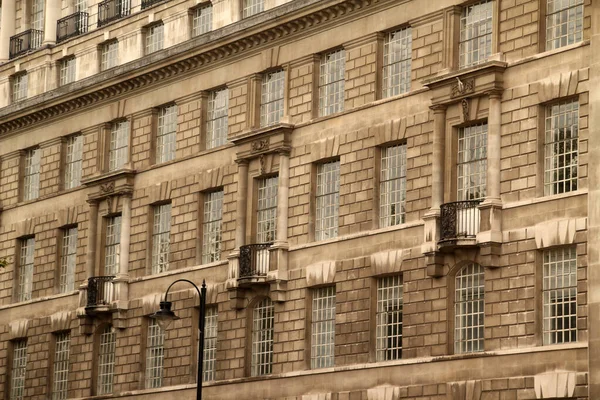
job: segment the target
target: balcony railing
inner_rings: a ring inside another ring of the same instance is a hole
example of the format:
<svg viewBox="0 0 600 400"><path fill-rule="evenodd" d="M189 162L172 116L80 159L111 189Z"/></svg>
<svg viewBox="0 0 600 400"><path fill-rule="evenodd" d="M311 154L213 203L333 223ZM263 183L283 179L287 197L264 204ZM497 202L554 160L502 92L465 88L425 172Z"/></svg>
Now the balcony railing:
<svg viewBox="0 0 600 400"><path fill-rule="evenodd" d="M167 1L169 0L142 0L141 5L141 9L143 10L153 5L162 2Z"/></svg>
<svg viewBox="0 0 600 400"><path fill-rule="evenodd" d="M440 241L446 240L465 239L474 238L479 231L480 221L480 214L478 206L482 200L471 200L467 201L461 201L448 203L441 205L441 226Z"/></svg>
<svg viewBox="0 0 600 400"><path fill-rule="evenodd" d="M92 308L100 306L109 306L114 299L113 297L114 293L113 282L114 276L100 276L96 277L92 277L88 279L87 298L87 304L86 308Z"/></svg>
<svg viewBox="0 0 600 400"><path fill-rule="evenodd" d="M88 30L88 13L84 12L77 12L57 21L57 42L60 42L87 32Z"/></svg>
<svg viewBox="0 0 600 400"><path fill-rule="evenodd" d="M111 22L119 19L129 15L131 11L131 7L130 0L106 0L98 3L98 27L100 27Z"/></svg>
<svg viewBox="0 0 600 400"><path fill-rule="evenodd" d="M43 31L32 29L30 29L19 34L12 36L10 39L9 56L11 59L16 57L29 51L40 47L43 41L44 33Z"/></svg>
<svg viewBox="0 0 600 400"><path fill-rule="evenodd" d="M269 249L273 243L261 243L259 244L252 244L240 246L239 266L239 278L260 277L266 277L267 273L269 270L270 254Z"/></svg>

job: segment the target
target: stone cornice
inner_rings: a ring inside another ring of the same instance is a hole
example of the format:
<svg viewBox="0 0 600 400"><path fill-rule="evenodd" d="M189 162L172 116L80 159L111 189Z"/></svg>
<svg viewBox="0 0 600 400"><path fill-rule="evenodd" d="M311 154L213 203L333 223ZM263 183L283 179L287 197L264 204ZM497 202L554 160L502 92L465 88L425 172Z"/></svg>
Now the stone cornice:
<svg viewBox="0 0 600 400"><path fill-rule="evenodd" d="M288 7L278 7L265 14L265 21L257 23L255 19L243 20L233 26L227 26L210 34L201 36L127 64L96 75L69 85L69 91L59 90L48 92L0 110L0 118L4 119L12 114L16 114L16 118L0 123L0 135L21 129L64 114L86 108L98 103L148 86L160 81L169 79L227 58L235 56L271 42L344 16L356 10L362 9L376 3L390 2L392 0L355 0L333 1L306 0L292 2ZM143 71L131 78L106 85L106 82L130 72ZM148 70L151 66L170 58L174 60L171 64ZM186 57L195 50L206 45L210 46L214 42L214 46L202 52ZM264 24L271 24L278 20L282 22L264 29ZM296 15L311 7L305 15ZM78 92L83 93L77 97L71 97Z"/></svg>

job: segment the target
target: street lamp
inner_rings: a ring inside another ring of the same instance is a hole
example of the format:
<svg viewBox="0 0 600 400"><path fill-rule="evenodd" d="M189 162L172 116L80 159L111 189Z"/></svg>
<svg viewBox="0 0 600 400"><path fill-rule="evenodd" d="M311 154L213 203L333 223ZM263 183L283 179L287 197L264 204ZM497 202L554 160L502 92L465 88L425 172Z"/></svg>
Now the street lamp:
<svg viewBox="0 0 600 400"><path fill-rule="evenodd" d="M178 282L188 282L197 290L200 300L199 336L198 355L197 392L197 400L202 400L203 357L204 345L205 312L206 306L206 285L204 279L200 290L192 281L185 279L178 279L171 284L165 293L164 300L160 302L160 309L150 316L154 318L161 329L165 330L169 326L171 322L180 318L171 310L172 302L166 300L169 292L169 291L174 284Z"/></svg>

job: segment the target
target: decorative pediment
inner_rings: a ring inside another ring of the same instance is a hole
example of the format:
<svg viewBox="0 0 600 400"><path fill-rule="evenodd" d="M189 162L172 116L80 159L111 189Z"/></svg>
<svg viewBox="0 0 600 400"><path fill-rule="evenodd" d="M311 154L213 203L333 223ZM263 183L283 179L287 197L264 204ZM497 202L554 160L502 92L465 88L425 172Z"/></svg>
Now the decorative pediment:
<svg viewBox="0 0 600 400"><path fill-rule="evenodd" d="M82 181L83 184L91 189L88 195L88 201L98 201L108 199L111 204L112 197L123 195L129 195L133 192L135 171L130 169L123 169L116 171L93 176Z"/></svg>
<svg viewBox="0 0 600 400"><path fill-rule="evenodd" d="M248 160L263 157L269 154L280 152L287 152L291 151L291 134L295 125L281 123L271 127L256 130L248 131L229 139L238 147L237 160Z"/></svg>
<svg viewBox="0 0 600 400"><path fill-rule="evenodd" d="M310 287L315 286L333 283L335 278L336 270L336 261L323 261L313 264L306 267L306 285Z"/></svg>

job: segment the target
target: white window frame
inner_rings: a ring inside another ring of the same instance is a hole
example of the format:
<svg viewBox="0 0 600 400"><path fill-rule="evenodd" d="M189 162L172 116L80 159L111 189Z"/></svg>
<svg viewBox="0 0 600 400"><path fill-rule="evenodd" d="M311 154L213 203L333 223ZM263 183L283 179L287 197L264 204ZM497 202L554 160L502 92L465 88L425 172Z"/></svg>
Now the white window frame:
<svg viewBox="0 0 600 400"><path fill-rule="evenodd" d="M118 65L118 40L112 40L101 45L101 57L100 70L103 71L110 69Z"/></svg>
<svg viewBox="0 0 600 400"><path fill-rule="evenodd" d="M577 257L576 246L569 246L544 250L543 255L543 344L547 345L564 343L577 342Z"/></svg>
<svg viewBox="0 0 600 400"><path fill-rule="evenodd" d="M76 80L76 59L73 55L72 57L67 57L60 60L60 74L59 85L63 86L73 82Z"/></svg>
<svg viewBox="0 0 600 400"><path fill-rule="evenodd" d="M472 67L487 61L492 53L493 49L493 14L494 0L483 0L476 3L464 6L460 19L459 58L459 68L465 68Z"/></svg>
<svg viewBox="0 0 600 400"><path fill-rule="evenodd" d="M215 380L216 362L216 350L218 326L218 313L217 306L211 306L206 308L205 315L205 331L204 342L203 365L203 381L207 382Z"/></svg>
<svg viewBox="0 0 600 400"><path fill-rule="evenodd" d="M20 240L20 254L19 265L17 301L21 302L31 300L32 296L34 271L35 253L35 237L30 237L28 238L24 238Z"/></svg>
<svg viewBox="0 0 600 400"><path fill-rule="evenodd" d="M344 110L345 88L345 49L339 49L323 54L321 57L319 76L319 117L335 114Z"/></svg>
<svg viewBox="0 0 600 400"><path fill-rule="evenodd" d="M26 201L37 199L39 197L40 175L41 149L37 148L28 149L25 155L23 173L24 173L23 182L23 200Z"/></svg>
<svg viewBox="0 0 600 400"><path fill-rule="evenodd" d="M544 195L551 195L570 192L578 189L578 134L579 112L579 103L577 99L572 99L552 104L546 107L545 118L544 161Z"/></svg>
<svg viewBox="0 0 600 400"><path fill-rule="evenodd" d="M260 122L260 127L262 128L278 124L283 116L284 112L284 99L285 77L285 70L281 69L275 71L264 73L261 88Z"/></svg>
<svg viewBox="0 0 600 400"><path fill-rule="evenodd" d="M380 228L398 225L405 222L406 190L406 160L407 146L405 142L401 144L391 145L381 148L380 190L380 208L379 212L380 224Z"/></svg>
<svg viewBox="0 0 600 400"><path fill-rule="evenodd" d="M109 144L108 171L114 171L120 169L126 164L128 163L129 157L130 126L128 120L113 122L111 128Z"/></svg>
<svg viewBox="0 0 600 400"><path fill-rule="evenodd" d="M170 203L157 205L153 206L153 217L152 244L152 274L156 274L164 272L169 269L170 239L171 219L172 207Z"/></svg>
<svg viewBox="0 0 600 400"><path fill-rule="evenodd" d="M62 243L60 255L60 265L59 288L59 293L67 293L73 291L75 288L75 275L77 256L78 227L69 227L62 230Z"/></svg>
<svg viewBox="0 0 600 400"><path fill-rule="evenodd" d="M220 190L204 193L202 235L203 235L202 248L202 263L204 264L213 262L221 259L222 226L223 204L224 191Z"/></svg>
<svg viewBox="0 0 600 400"><path fill-rule="evenodd" d="M258 180L257 211L257 236L256 238L258 243L270 243L275 241L277 232L277 204L278 182L278 176L273 176L271 177L262 178Z"/></svg>
<svg viewBox="0 0 600 400"><path fill-rule="evenodd" d="M546 51L556 49L583 41L584 21L584 0L579 0L571 1L568 5L561 7L565 2L556 0L546 0ZM566 32L562 29L566 26Z"/></svg>
<svg viewBox="0 0 600 400"><path fill-rule="evenodd" d="M28 75L25 71L25 73L19 73L12 76L12 102L14 103L26 99L28 96Z"/></svg>
<svg viewBox="0 0 600 400"><path fill-rule="evenodd" d="M163 163L175 159L176 149L177 118L178 110L177 105L171 104L158 109L158 124L156 139L156 163Z"/></svg>
<svg viewBox="0 0 600 400"><path fill-rule="evenodd" d="M195 37L211 31L212 31L213 27L213 6L211 2L206 3L202 4L193 9L192 26L193 37Z"/></svg>
<svg viewBox="0 0 600 400"><path fill-rule="evenodd" d="M273 355L274 315L274 305L270 298L265 298L254 307L252 315L252 327L251 370L251 376L258 376L267 375L272 373Z"/></svg>
<svg viewBox="0 0 600 400"><path fill-rule="evenodd" d="M315 202L316 206L315 225L315 240L318 241L337 237L339 225L339 201L340 179L340 161L336 160L329 162L321 163L317 165Z"/></svg>
<svg viewBox="0 0 600 400"><path fill-rule="evenodd" d="M384 41L383 70L383 93L382 97L387 98L409 92L411 87L412 40L412 31L411 27L406 27L386 33Z"/></svg>
<svg viewBox="0 0 600 400"><path fill-rule="evenodd" d="M208 96L207 118L206 139L206 149L210 149L218 147L225 144L227 141L228 129L228 114L229 92L228 88L211 91Z"/></svg>
<svg viewBox="0 0 600 400"><path fill-rule="evenodd" d="M264 11L264 6L265 0L242 0L242 18L247 18L257 14Z"/></svg>
<svg viewBox="0 0 600 400"><path fill-rule="evenodd" d="M111 325L106 325L98 336L99 336L99 342L97 363L97 380L96 395L110 394L113 390L115 361L116 339L116 333L114 329Z"/></svg>
<svg viewBox="0 0 600 400"><path fill-rule="evenodd" d="M120 245L121 227L122 219L121 215L106 218L106 226L104 252L105 259L104 266L105 276L114 276L120 271Z"/></svg>
<svg viewBox="0 0 600 400"><path fill-rule="evenodd" d="M484 281L484 268L478 264L474 263L469 263L461 268L456 274L455 279L454 342L454 353L457 354L480 352L484 351L485 290Z"/></svg>
<svg viewBox="0 0 600 400"><path fill-rule="evenodd" d="M54 353L53 368L52 393L52 400L66 400L68 397L68 383L69 365L70 343L70 331L54 332L55 349Z"/></svg>
<svg viewBox="0 0 600 400"><path fill-rule="evenodd" d="M311 369L325 368L334 366L335 346L336 290L335 286L326 286L313 289L312 298L311 317Z"/></svg>
<svg viewBox="0 0 600 400"><path fill-rule="evenodd" d="M31 28L40 31L44 31L44 11L45 0L32 0L31 7Z"/></svg>
<svg viewBox="0 0 600 400"><path fill-rule="evenodd" d="M10 400L24 400L25 382L27 363L27 340L26 338L13 341L13 356L11 370Z"/></svg>
<svg viewBox="0 0 600 400"><path fill-rule="evenodd" d="M487 177L487 142L488 126L487 122L485 122L458 129L457 177L457 201L480 200L484 199L486 195Z"/></svg>
<svg viewBox="0 0 600 400"><path fill-rule="evenodd" d="M146 348L145 389L158 388L162 386L164 357L164 346L165 334L163 329L158 324L156 319L152 318L148 318L148 326Z"/></svg>
<svg viewBox="0 0 600 400"><path fill-rule="evenodd" d="M80 186L81 182L82 170L83 144L83 137L80 133L75 135L72 135L66 138L65 149L64 183L64 189L71 189Z"/></svg>
<svg viewBox="0 0 600 400"><path fill-rule="evenodd" d="M376 320L376 362L402 359L402 348L403 306L403 282L401 274L377 278L377 297Z"/></svg>
<svg viewBox="0 0 600 400"><path fill-rule="evenodd" d="M164 45L164 25L161 20L161 22L151 25L146 28L145 53L147 55L162 50Z"/></svg>

